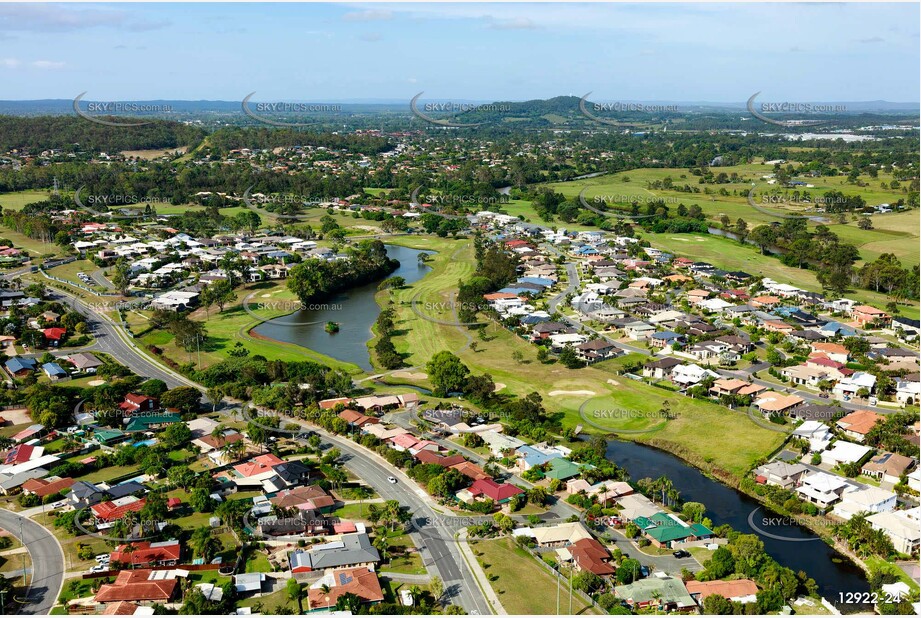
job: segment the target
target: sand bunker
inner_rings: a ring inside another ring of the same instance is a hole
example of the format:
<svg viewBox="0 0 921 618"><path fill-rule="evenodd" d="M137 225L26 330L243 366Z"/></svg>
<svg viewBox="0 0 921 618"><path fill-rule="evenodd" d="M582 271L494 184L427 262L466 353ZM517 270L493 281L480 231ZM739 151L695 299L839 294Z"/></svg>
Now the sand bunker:
<svg viewBox="0 0 921 618"><path fill-rule="evenodd" d="M93 387L102 385L106 383L106 381L102 379L98 379L90 381L87 383L89 386L93 386Z"/></svg>
<svg viewBox="0 0 921 618"><path fill-rule="evenodd" d="M550 396L560 396L577 395L592 396L596 394L594 391L586 390L576 390L570 391L558 390L554 390L549 393Z"/></svg>
<svg viewBox="0 0 921 618"><path fill-rule="evenodd" d="M494 392L497 392L505 388L506 388L507 385L503 383L495 383L494 388Z"/></svg>
<svg viewBox="0 0 921 618"><path fill-rule="evenodd" d="M419 372L416 373L404 371L398 371L391 374L394 378L408 379L411 380L423 380L428 378L428 374Z"/></svg>
<svg viewBox="0 0 921 618"><path fill-rule="evenodd" d="M607 383L615 386L619 386L620 385L619 382L613 379L609 379L608 378Z"/></svg>

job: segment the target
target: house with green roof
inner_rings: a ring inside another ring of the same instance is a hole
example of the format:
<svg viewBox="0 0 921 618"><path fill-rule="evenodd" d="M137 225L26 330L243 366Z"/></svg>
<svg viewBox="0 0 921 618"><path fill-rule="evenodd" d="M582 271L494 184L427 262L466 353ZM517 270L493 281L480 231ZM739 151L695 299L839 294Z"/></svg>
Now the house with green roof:
<svg viewBox="0 0 921 618"><path fill-rule="evenodd" d="M588 464L578 464L564 458L558 457L548 462L548 468L544 475L548 478L555 479L563 481L580 476L583 469L590 469L594 467Z"/></svg>
<svg viewBox="0 0 921 618"><path fill-rule="evenodd" d="M635 610L654 608L660 611L696 611L698 606L687 590L681 579L670 577L648 577L623 586L616 586L614 590L615 596Z"/></svg>
<svg viewBox="0 0 921 618"><path fill-rule="evenodd" d="M157 413L153 414L132 416L125 430L130 433L148 431L181 421L180 415L176 413Z"/></svg>
<svg viewBox="0 0 921 618"><path fill-rule="evenodd" d="M128 437L123 431L113 428L96 428L93 432L93 438L101 444L108 445L114 444L124 440Z"/></svg>
<svg viewBox="0 0 921 618"><path fill-rule="evenodd" d="M662 512L658 512L649 517L638 517L633 521L640 529L642 534L655 546L661 548L671 548L674 542L680 543L710 538L714 533L700 523L689 524L681 520L676 516Z"/></svg>

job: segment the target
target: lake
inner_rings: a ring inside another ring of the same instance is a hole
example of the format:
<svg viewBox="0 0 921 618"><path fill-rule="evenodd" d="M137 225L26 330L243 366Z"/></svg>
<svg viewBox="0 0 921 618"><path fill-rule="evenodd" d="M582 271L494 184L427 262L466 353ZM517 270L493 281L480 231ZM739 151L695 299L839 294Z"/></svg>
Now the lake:
<svg viewBox="0 0 921 618"><path fill-rule="evenodd" d="M367 343L372 337L371 329L381 310L375 299L379 281L335 294L322 302L328 308L315 310L304 310L260 324L254 331L264 337L305 347L339 360L355 364L366 371L372 371ZM387 255L400 261L400 267L388 276L402 276L408 285L422 278L432 268L419 262L418 255L429 252L392 245L386 245ZM325 332L325 324L330 321L339 323L340 331L332 334Z"/></svg>

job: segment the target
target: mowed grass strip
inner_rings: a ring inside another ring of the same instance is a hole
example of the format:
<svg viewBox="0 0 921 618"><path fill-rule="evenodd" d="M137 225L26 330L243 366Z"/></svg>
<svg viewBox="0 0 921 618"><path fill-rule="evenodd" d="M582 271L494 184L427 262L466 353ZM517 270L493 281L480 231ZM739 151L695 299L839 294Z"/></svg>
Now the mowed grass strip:
<svg viewBox="0 0 921 618"><path fill-rule="evenodd" d="M567 579L561 578L558 582L550 572L537 563L535 558L526 551L514 545L511 539L503 538L498 540L480 541L471 543L474 552L479 554L477 558L490 580L490 584L507 612L513 615L553 615L557 613L557 593L559 588L560 609L562 613L569 613L569 592ZM598 611L574 595L572 610L574 614L597 615Z"/></svg>

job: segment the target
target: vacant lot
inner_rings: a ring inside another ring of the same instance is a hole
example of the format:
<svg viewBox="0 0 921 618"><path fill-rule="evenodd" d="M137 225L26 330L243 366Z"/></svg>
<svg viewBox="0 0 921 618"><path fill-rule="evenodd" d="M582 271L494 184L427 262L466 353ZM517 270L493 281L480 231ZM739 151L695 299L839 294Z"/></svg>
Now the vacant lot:
<svg viewBox="0 0 921 618"><path fill-rule="evenodd" d="M557 613L557 599L559 595L560 613L569 613L569 590L565 579L557 580L526 551L518 547L508 538L502 539L471 543L474 552L480 554L477 558L490 580L493 588L506 611L511 615L534 614L552 615ZM572 614L597 614L593 608L580 601L577 597L573 597Z"/></svg>

